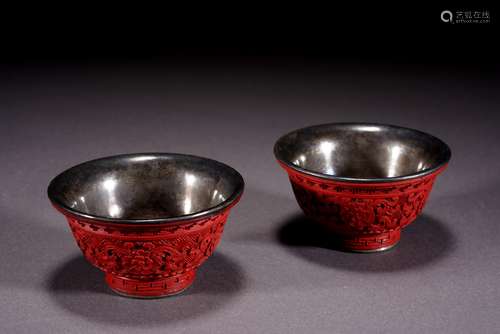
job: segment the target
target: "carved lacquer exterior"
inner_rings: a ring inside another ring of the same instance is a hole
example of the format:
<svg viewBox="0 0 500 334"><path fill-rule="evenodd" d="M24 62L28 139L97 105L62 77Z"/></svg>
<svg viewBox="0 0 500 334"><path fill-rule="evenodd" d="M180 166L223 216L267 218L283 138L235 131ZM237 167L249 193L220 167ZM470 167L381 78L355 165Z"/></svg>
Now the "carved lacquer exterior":
<svg viewBox="0 0 500 334"><path fill-rule="evenodd" d="M207 218L174 224L114 224L92 220L85 220L79 217L67 216L69 224L77 243L87 260L97 267L106 272L106 281L111 288L117 292L131 296L144 297L156 297L175 294L184 290L193 282L196 270L213 252L220 240L229 211L226 210Z"/></svg>
<svg viewBox="0 0 500 334"><path fill-rule="evenodd" d="M401 229L416 219L421 212L431 191L436 176L442 171L444 167L430 174L420 177L398 182L366 183L342 182L330 179L316 177L300 172L285 165L281 164L288 172L294 193L301 208L308 217L320 223L336 235L340 246L348 250L359 251L373 251L387 249L394 245L399 241Z"/></svg>

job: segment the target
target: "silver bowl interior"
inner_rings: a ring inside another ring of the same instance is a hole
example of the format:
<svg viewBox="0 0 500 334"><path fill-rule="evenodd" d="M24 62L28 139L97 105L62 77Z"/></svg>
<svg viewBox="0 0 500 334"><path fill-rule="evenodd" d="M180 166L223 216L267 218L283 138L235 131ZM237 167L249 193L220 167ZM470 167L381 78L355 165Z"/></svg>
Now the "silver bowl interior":
<svg viewBox="0 0 500 334"><path fill-rule="evenodd" d="M241 175L231 167L213 160L189 155L148 153L114 156L90 161L70 168L53 179L48 188L49 198L57 205L75 214L87 217L109 220L126 221L176 220L180 217L189 218L209 213L228 205L242 194L244 184Z"/></svg>
<svg viewBox="0 0 500 334"><path fill-rule="evenodd" d="M295 169L317 176L349 181L379 181L398 180L416 177L429 173L444 165L449 161L451 154L449 147L441 140L431 135L417 130L389 125L358 123L334 123L303 128L289 133L279 139L273 149L278 160Z"/></svg>

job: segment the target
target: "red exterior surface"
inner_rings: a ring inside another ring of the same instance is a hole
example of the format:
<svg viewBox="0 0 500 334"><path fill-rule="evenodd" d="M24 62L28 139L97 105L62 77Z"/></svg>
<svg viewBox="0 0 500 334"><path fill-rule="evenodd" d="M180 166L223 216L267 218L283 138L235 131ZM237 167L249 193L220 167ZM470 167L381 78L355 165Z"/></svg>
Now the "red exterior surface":
<svg viewBox="0 0 500 334"><path fill-rule="evenodd" d="M330 179L315 177L298 171L280 162L281 166L287 171L298 203L308 218L318 222L331 231L340 247L346 250L365 252L385 250L397 244L400 238L400 230L415 220L422 210L431 191L435 178L446 166L430 174L417 178L394 182L368 183L342 182Z"/></svg>
<svg viewBox="0 0 500 334"><path fill-rule="evenodd" d="M171 222L164 224L119 224L78 217L57 207L66 217L78 245L89 262L106 273L106 282L115 292L133 297L148 298L173 295L181 292L190 286L194 280L197 268L213 253L220 240L231 207L236 204L237 200L230 206L211 216L177 223Z"/></svg>

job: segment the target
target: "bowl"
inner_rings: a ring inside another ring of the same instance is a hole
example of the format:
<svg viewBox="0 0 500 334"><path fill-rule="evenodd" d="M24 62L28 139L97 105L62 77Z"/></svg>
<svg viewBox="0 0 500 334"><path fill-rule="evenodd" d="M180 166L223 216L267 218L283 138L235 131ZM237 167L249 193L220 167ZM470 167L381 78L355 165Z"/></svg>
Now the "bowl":
<svg viewBox="0 0 500 334"><path fill-rule="evenodd" d="M295 195L299 205L309 219L320 224L332 237L332 246L350 251L371 252L387 250L396 245L400 239L401 229L415 220L422 210L428 198L436 178L446 167L451 157L451 151L443 141L429 134L417 130L390 125L367 123L332 123L302 128L282 136L274 145L274 153L279 163L288 174Z"/></svg>
<svg viewBox="0 0 500 334"><path fill-rule="evenodd" d="M168 296L180 293L192 284L198 267L213 253L220 240L230 210L239 200L243 192L244 182L240 174L232 168L215 160L189 155L165 153L143 153L113 156L85 162L63 172L53 179L48 188L48 196L54 207L66 217L77 244L89 262L105 272L105 280L113 291L126 296L143 298Z"/></svg>

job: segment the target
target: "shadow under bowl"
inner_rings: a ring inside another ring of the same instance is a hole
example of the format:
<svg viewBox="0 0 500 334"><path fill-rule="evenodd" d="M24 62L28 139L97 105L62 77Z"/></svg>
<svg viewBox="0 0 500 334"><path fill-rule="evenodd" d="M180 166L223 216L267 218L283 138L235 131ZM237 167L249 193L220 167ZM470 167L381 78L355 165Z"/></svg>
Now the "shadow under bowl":
<svg viewBox="0 0 500 334"><path fill-rule="evenodd" d="M417 130L390 125L370 123L333 123L303 128L286 134L275 143L274 152L279 163L288 173L296 199L307 217L321 223L331 232L339 247L345 250L361 252L383 251L391 248L397 244L400 238L400 230L413 221L421 212L429 195L437 175L445 169L451 157L451 152L448 146L438 138Z"/></svg>
<svg viewBox="0 0 500 334"><path fill-rule="evenodd" d="M54 207L66 216L77 243L88 261L105 272L107 284L117 293L131 297L152 298L177 294L189 287L195 278L196 270L213 252L220 240L230 209L237 203L243 192L244 182L240 174L231 167L213 160L189 155L166 153L143 153L113 156L86 162L66 170L53 179L48 188L48 195Z"/></svg>

